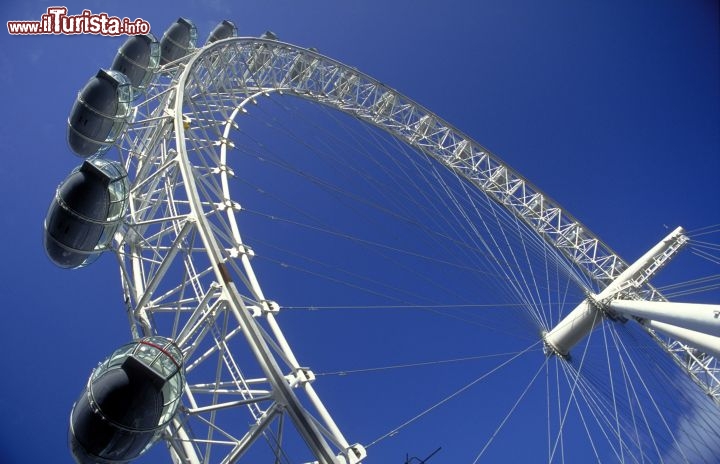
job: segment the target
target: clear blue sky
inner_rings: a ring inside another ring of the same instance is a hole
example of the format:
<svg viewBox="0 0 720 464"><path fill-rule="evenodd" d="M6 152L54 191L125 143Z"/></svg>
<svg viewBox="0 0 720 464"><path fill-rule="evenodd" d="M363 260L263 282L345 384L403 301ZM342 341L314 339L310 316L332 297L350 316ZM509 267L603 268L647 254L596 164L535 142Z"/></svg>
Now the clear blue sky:
<svg viewBox="0 0 720 464"><path fill-rule="evenodd" d="M425 105L493 151L571 212L628 261L638 256L665 234L667 227L682 225L689 229L720 223L718 180L720 172L720 19L717 2L706 0L683 2L672 0L545 2L510 0L441 2L419 1L384 1L234 2L218 0L175 2L163 6L135 0L120 2L74 1L63 4L75 15L85 9L149 21L157 37L180 15L195 20L202 41L219 19L233 19L242 35L257 36L270 28L284 41L310 47L359 69ZM108 67L123 39L88 36L12 36L0 32L0 92L4 106L0 135L5 160L0 165L0 193L5 210L0 219L5 254L0 290L5 297L0 350L3 354L3 380L0 385L0 462L72 462L66 446L68 413L94 365L129 338L115 260L106 255L90 268L69 272L55 268L43 254L42 221L56 186L79 161L65 145L66 120L77 91L99 67ZM0 7L1 20L37 20L53 2L6 0ZM406 452L425 456L442 443L441 439L384 449L385 463L402 462ZM372 439L394 424L388 424L356 440ZM450 462L450 451L431 462ZM454 420L463 421L462 403ZM443 423L430 423L439 431Z"/></svg>

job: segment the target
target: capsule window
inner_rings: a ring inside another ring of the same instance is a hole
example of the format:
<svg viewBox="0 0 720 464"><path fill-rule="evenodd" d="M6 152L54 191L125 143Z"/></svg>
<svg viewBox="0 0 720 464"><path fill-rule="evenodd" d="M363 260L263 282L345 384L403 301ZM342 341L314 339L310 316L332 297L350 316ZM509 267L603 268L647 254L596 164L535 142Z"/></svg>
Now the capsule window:
<svg viewBox="0 0 720 464"><path fill-rule="evenodd" d="M130 81L123 73L112 69L105 72L117 82L117 99L118 103L116 112L113 116L116 118L125 118L129 116L131 111L131 104L133 100L133 94Z"/></svg>

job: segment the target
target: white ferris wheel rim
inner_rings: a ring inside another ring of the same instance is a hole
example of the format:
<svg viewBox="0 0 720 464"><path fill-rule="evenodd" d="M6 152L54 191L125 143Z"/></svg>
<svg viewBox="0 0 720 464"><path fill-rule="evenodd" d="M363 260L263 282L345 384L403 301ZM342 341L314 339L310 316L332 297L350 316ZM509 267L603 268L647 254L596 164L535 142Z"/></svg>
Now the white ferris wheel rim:
<svg viewBox="0 0 720 464"><path fill-rule="evenodd" d="M254 323L224 263L229 258L220 245L203 211L207 204L200 199L187 149L186 130L187 118L184 109L187 88L196 84L193 74L199 67L211 65L210 57L224 49L262 49L270 54L272 64L280 63L284 65L267 74L282 77L274 86L256 85L257 89L238 106L225 109L233 113L225 125L225 141L235 117L255 97L271 92L287 92L312 102L325 105L352 115L385 131L397 139L430 156L467 178L539 234L547 242L560 244L559 249L601 287L628 266L621 259L582 225L526 180L473 140L418 104L360 72L316 52L273 40L252 38L231 38L208 45L190 57L174 87L176 92L172 106L173 126L179 166L192 210L190 216L202 239L213 268L216 282L220 283L224 296L233 302L234 313L246 334L253 338L257 359L264 359L264 369L272 386L318 459L329 462L340 459L341 454L350 463L354 452L358 460L364 458L364 449L358 445L349 445L308 382L302 384L328 430L321 431L306 415L266 346L261 333L253 330ZM237 224L230 192L226 160L228 144L221 144L221 160L218 166L224 197L217 203L225 203L230 232L240 246L243 242ZM247 254L241 251L237 255L258 301L266 301ZM295 368L302 369L275 321L271 311L267 315L280 347ZM334 75L327 83L309 83L308 78L322 66L335 71L317 75ZM305 80L289 78L293 71L290 67L301 62L312 69ZM648 284L642 291L647 299L663 300L663 296ZM402 108L395 114L409 118L399 123L389 114L381 114L391 108ZM337 456L323 440L330 435L341 453ZM573 233L576 240L573 247L568 247L566 238ZM181 435L187 432L177 423L174 433ZM553 222L558 225L553 231L549 227ZM678 345L667 352L677 353ZM245 69L254 80L255 73ZM371 112L382 117L370 118ZM192 455L191 447L185 451Z"/></svg>

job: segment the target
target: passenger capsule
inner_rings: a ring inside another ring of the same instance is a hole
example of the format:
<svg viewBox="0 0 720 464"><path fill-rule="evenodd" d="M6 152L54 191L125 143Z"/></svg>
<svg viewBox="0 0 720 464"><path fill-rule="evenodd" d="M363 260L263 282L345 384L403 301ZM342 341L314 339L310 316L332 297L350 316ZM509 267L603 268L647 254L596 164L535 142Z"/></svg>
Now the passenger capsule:
<svg viewBox="0 0 720 464"><path fill-rule="evenodd" d="M126 172L120 164L102 159L96 159L85 162L71 173L59 187L49 208L44 225L44 247L49 258L57 265L64 268L77 268L91 263L106 249L118 227L125 209L129 187Z"/></svg>
<svg viewBox="0 0 720 464"><path fill-rule="evenodd" d="M267 65L271 60L274 55L267 44L257 44L255 47L255 54L250 59L248 63L248 68L253 75ZM267 39L277 41L278 37L271 31L266 31L259 37L262 39Z"/></svg>
<svg viewBox="0 0 720 464"><path fill-rule="evenodd" d="M146 87L159 65L160 55L160 45L154 35L150 34L144 35L136 35L128 38L118 51L110 69L120 72L125 75L128 79L132 88L134 98Z"/></svg>
<svg viewBox="0 0 720 464"><path fill-rule="evenodd" d="M237 36L237 28L234 23L228 20L224 20L216 26L210 34L206 42L207 44L212 43L224 39Z"/></svg>
<svg viewBox="0 0 720 464"><path fill-rule="evenodd" d="M72 408L68 437L70 449L77 464L104 463L123 463L135 459L147 450L160 436L161 432L173 418L178 406L184 386L184 373L181 350L172 342L164 337L154 336L144 338L119 348L93 371L85 389Z"/></svg>
<svg viewBox="0 0 720 464"><path fill-rule="evenodd" d="M95 77L91 78L78 95L71 112L68 122L68 143L72 150L81 157L87 157L99 155L108 150L125 128L131 107L132 92L129 80L125 75L115 70L106 71L101 69Z"/></svg>
<svg viewBox="0 0 720 464"><path fill-rule="evenodd" d="M181 17L165 31L160 43L161 53L160 64L164 65L179 59L186 55L195 47L197 39L197 30L193 22Z"/></svg>
<svg viewBox="0 0 720 464"><path fill-rule="evenodd" d="M318 61L314 58L303 54L298 54L292 67L289 72L291 80L296 80L306 72L312 65L312 63ZM307 50L314 52L318 52L317 48L312 47Z"/></svg>

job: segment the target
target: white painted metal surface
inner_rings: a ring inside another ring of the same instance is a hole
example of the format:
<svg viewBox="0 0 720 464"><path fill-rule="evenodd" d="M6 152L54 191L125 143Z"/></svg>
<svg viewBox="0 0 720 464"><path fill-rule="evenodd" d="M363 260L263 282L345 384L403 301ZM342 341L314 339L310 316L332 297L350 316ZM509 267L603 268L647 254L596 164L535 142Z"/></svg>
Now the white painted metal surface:
<svg viewBox="0 0 720 464"><path fill-rule="evenodd" d="M597 295L590 295L543 337L552 352L568 357L572 348L589 334L596 326L602 322L604 316L603 312L606 300L614 298L622 292L635 292L643 286L671 257L675 255L687 240L683 233L683 229L678 227L625 270Z"/></svg>
<svg viewBox="0 0 720 464"><path fill-rule="evenodd" d="M720 305L664 302L625 300L614 300L609 303L609 307L612 311L622 314L627 317L632 317L647 320L652 320L717 337L720 337Z"/></svg>

